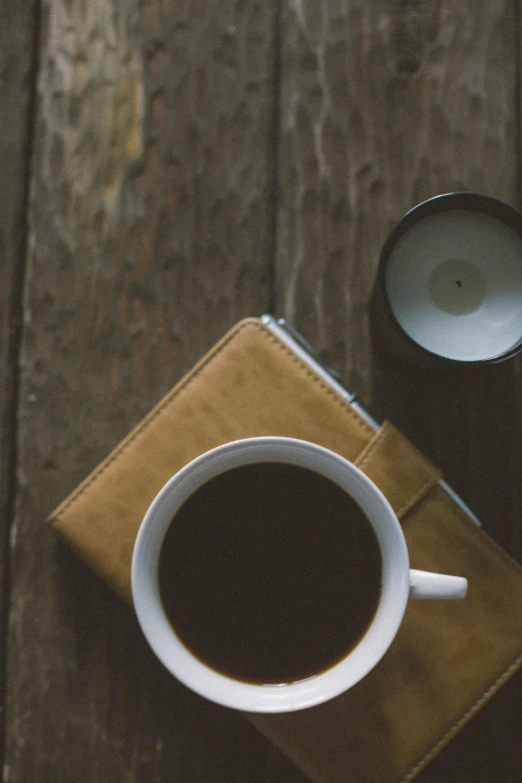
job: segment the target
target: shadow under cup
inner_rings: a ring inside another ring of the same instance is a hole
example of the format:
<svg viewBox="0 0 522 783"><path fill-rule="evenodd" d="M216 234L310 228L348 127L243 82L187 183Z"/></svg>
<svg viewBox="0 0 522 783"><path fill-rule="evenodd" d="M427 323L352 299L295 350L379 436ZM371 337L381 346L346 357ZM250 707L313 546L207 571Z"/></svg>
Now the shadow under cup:
<svg viewBox="0 0 522 783"><path fill-rule="evenodd" d="M328 700L350 688L370 671L385 653L396 634L403 617L409 594L409 562L405 540L396 516L383 494L360 470L338 455L315 444L283 437L265 437L236 441L209 451L187 465L164 486L149 508L138 533L132 561L132 592L138 620L152 649L168 670L187 686L199 694L222 705L253 712L281 712L303 709ZM339 487L357 504L372 527L380 549L382 569L380 598L373 619L353 649L330 667L299 681L270 684L252 684L226 675L206 664L178 636L165 611L158 580L159 562L166 535L176 514L200 487L219 475L247 465L255 465L260 463L280 463L299 467L325 478Z"/></svg>

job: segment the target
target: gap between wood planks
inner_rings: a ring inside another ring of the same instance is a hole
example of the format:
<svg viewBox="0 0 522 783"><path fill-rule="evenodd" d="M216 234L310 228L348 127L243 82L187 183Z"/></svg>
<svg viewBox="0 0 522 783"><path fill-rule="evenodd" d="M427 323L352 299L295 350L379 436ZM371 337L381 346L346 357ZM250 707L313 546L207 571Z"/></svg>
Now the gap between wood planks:
<svg viewBox="0 0 522 783"><path fill-rule="evenodd" d="M276 0L275 6L273 39L274 46L273 110L271 131L272 169L270 175L271 179L269 191L270 211L269 221L268 260L269 270L268 305L268 312L276 316L275 309L277 300L276 281L277 258L278 246L277 242L278 230L279 184L279 159L280 137L281 107L282 63L282 43L283 39L282 22L282 0Z"/></svg>
<svg viewBox="0 0 522 783"><path fill-rule="evenodd" d="M2 640L0 663L0 769L4 770L5 758L6 728L7 721L5 712L7 677L7 659L11 581L10 566L10 537L15 514L17 489L18 451L18 417L20 386L20 356L23 332L23 308L27 253L29 237L29 214L31 169L34 148L41 19L40 0L35 0L28 15L28 25L31 47L26 56L28 61L27 110L25 120L25 137L20 145L20 152L23 163L23 181L20 214L21 218L13 267L8 319L9 326L6 367L11 376L4 414L3 431L5 435L5 463L7 496L5 505L6 515L0 544L3 555L3 581L0 585L0 633ZM13 13L12 25L21 23ZM10 36L9 27L6 31L6 39ZM11 36L14 43L18 40L16 36ZM11 89L16 89L17 84L13 84Z"/></svg>

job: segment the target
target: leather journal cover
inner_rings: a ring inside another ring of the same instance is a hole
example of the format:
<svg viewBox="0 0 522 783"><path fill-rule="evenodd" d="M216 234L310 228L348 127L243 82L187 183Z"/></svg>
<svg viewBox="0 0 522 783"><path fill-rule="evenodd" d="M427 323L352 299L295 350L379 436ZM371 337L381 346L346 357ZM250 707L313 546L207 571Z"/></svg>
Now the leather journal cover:
<svg viewBox="0 0 522 783"><path fill-rule="evenodd" d="M264 435L282 435L317 442L359 465L382 489L401 520L409 548L411 567L467 576L469 583L468 597L461 601L410 601L399 633L379 665L350 691L327 703L299 712L279 715L251 714L246 716L315 783L408 783L522 664L522 569L454 503L438 484L440 473L388 421L376 431L257 318L239 322L145 418L53 513L49 520L55 532L127 601L131 603L130 568L135 536L150 502L168 479L192 459L211 448L236 439Z"/></svg>

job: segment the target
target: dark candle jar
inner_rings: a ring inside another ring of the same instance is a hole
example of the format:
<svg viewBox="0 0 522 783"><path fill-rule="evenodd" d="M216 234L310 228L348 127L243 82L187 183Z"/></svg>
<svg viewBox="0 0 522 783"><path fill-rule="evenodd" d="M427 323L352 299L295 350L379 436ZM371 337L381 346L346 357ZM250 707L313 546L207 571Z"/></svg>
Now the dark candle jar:
<svg viewBox="0 0 522 783"><path fill-rule="evenodd" d="M374 339L396 358L423 366L463 368L492 365L510 358L522 350L522 214L509 205L489 196L474 193L458 192L437 196L419 204L404 215L389 234L382 249L370 306L370 314Z"/></svg>

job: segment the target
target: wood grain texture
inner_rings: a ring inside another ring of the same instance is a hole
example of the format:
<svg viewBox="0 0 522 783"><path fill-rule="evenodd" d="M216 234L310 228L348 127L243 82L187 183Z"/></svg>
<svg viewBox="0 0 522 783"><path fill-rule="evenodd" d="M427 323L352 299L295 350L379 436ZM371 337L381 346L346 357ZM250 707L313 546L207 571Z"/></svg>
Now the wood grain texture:
<svg viewBox="0 0 522 783"><path fill-rule="evenodd" d="M513 4L502 0L490 3L401 2L349 0L320 3L297 0L284 6L282 60L278 235L278 310L284 313L367 400L371 389L371 352L366 310L380 250L390 228L404 211L424 199L445 191L471 189L512 200L515 196L517 158L515 105L516 83L516 54Z"/></svg>
<svg viewBox="0 0 522 783"><path fill-rule="evenodd" d="M29 176L29 160L32 134L31 127L34 87L34 69L36 58L36 3L29 2L21 7L15 2L3 2L0 8L0 180L2 185L0 192L0 616L2 625L0 636L4 638L4 626L9 598L9 568L8 557L9 535L15 486L16 464L16 408L18 377L18 353L22 316L22 290L26 232L26 207ZM4 698L5 646L0 644L0 699ZM4 733L4 711L0 710L0 735Z"/></svg>
<svg viewBox="0 0 522 783"><path fill-rule="evenodd" d="M284 5L282 37L281 108L277 232L277 307L380 417L389 417L435 462L493 535L512 555L521 559L522 394L520 359L481 374L440 376L393 362L369 327L368 305L381 247L394 222L408 209L428 197L454 190L476 190L520 206L520 84L519 5L503 1L471 3L378 0L317 3L298 0ZM419 782L451 779L477 782L519 778L522 764L518 707L522 686L519 678L419 776ZM502 736L494 727L504 726Z"/></svg>
<svg viewBox="0 0 522 783"><path fill-rule="evenodd" d="M521 455L511 432L517 406L513 364L490 378L449 387L434 394L434 380L420 373L416 385L399 373L394 376L371 349L368 306L380 250L393 223L409 208L427 197L453 190L476 190L517 203L519 120L517 116L517 14L509 2L451 4L443 2L354 2L319 3L297 2L287 6L283 21L281 135L278 229L278 301L280 309L363 398L372 402L378 414L391 417L442 468L504 546L517 555L515 511L520 506L514 488Z"/></svg>
<svg viewBox="0 0 522 783"><path fill-rule="evenodd" d="M0 503L5 501L6 476L17 476L15 518L11 534L6 678L4 781L215 783L304 783L304 778L239 715L202 701L173 680L152 657L129 610L50 536L43 518L225 330L241 317L265 311L270 297L273 210L277 210L276 314L286 316L379 414L388 415L434 459L512 554L521 554L522 368L517 360L492 377L436 386L433 379L387 366L370 344L367 306L380 248L391 225L410 205L442 191L471 188L520 203L520 4L500 0L456 3L420 0L305 0L226 0L218 4L153 0L43 0L38 109L35 121L22 346L16 355L23 234L31 51L36 3L18 4L5 0L0 11L0 158L4 173L0 207L0 412ZM495 711L484 711L423 774L422 781L519 779L519 679L513 690L503 689L497 700L511 718L512 736ZM18 415L18 464L8 464L14 452L14 414ZM19 361L22 383L14 396L11 372ZM278 166L277 189L270 179Z"/></svg>
<svg viewBox="0 0 522 783"><path fill-rule="evenodd" d="M0 413L0 517L3 521L7 512L4 503L9 493L8 480L11 444L13 438L15 413L13 408L16 367L16 342L21 323L22 306L21 297L21 272L23 268L26 218L25 213L27 188L29 173L28 158L30 150L31 122L30 110L33 89L32 74L35 56L35 4L29 2L20 18L18 3L3 3L0 14L0 178L2 185L0 192Z"/></svg>
<svg viewBox="0 0 522 783"><path fill-rule="evenodd" d="M43 5L36 143L33 164L20 391L19 476L12 539L8 650L7 735L3 781L181 781L271 779L266 767L275 754L245 721L226 710L212 709L167 677L141 638L134 616L67 552L60 548L42 522L48 513L221 334L241 317L265 310L268 301L272 99L273 3L231 1L212 6L154 0L148 3L50 0ZM237 745L247 749L235 758Z"/></svg>

